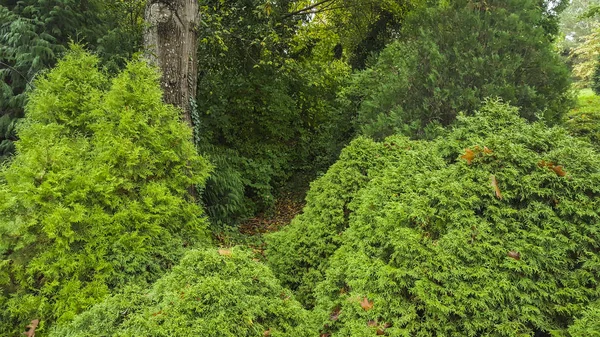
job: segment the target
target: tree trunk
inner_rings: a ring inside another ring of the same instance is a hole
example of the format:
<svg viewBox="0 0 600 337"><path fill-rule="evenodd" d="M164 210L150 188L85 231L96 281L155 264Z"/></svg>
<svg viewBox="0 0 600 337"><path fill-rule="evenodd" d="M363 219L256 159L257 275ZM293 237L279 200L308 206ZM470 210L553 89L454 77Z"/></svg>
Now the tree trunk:
<svg viewBox="0 0 600 337"><path fill-rule="evenodd" d="M196 96L197 80L197 28L200 19L199 14L198 0L148 0L145 12L145 21L148 26L144 35L144 49L149 63L159 67L162 71L161 84L165 103L172 104L180 108L183 113L183 120L193 129L193 121L191 115L191 106L190 101ZM192 199L197 200L196 186L191 186L187 189Z"/></svg>
<svg viewBox="0 0 600 337"><path fill-rule="evenodd" d="M148 0L145 12L146 23L148 27L144 35L144 43L146 56L150 63L159 67L162 72L161 84L164 94L164 101L182 109L184 121L193 127L190 100L195 97L197 85L197 28L200 19L199 14L198 0Z"/></svg>

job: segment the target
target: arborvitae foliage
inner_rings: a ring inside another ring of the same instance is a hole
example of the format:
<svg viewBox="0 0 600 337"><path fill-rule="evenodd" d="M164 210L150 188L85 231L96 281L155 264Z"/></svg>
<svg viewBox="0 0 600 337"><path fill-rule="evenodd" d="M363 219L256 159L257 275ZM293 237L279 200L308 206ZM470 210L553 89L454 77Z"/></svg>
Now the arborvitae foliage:
<svg viewBox="0 0 600 337"><path fill-rule="evenodd" d="M0 1L0 116L11 122L0 127L0 162L12 153L14 149L12 142L17 139L13 128L16 119L22 117L26 96L25 92L31 88L30 81L42 70L54 65L59 54L65 51L69 39L78 39L87 41L94 40L97 35L98 25L97 14L99 10L96 1L66 0L26 0L22 1Z"/></svg>
<svg viewBox="0 0 600 337"><path fill-rule="evenodd" d="M267 236L268 249L267 256L270 266L286 286L296 291L298 298L307 306L314 304L313 290L318 282L323 279L329 258L342 242L341 234L347 228L353 212L353 201L357 193L366 186L368 182L385 171L386 166L394 165L402 153L397 151L397 146L409 146L409 140L402 140L402 144L377 143L371 140L360 137L352 142L342 153L339 160L331 167L325 175L311 184L311 188L306 198L307 204L302 214L295 218L290 225L277 232ZM423 169L436 164L425 159Z"/></svg>
<svg viewBox="0 0 600 337"><path fill-rule="evenodd" d="M187 197L187 187L205 181L209 167L207 162L197 154L191 141L192 131L180 121L180 111L162 102L157 72L141 61L131 62L119 76L110 81L97 67L98 59L76 48L46 76L38 81L27 106L27 116L21 129L15 159L0 171L0 335L16 335L34 318L41 319L40 331L55 321L67 321L84 309L104 298L111 290L129 282L152 282L178 262L186 247L207 241L206 224L199 207Z"/></svg>
<svg viewBox="0 0 600 337"><path fill-rule="evenodd" d="M72 323L58 328L50 335L59 337L132 336L162 336L166 337L203 336L243 337L287 336L291 337L314 336L308 324L309 320L308 314L294 298L289 290L284 289L266 266L253 260L250 252L237 248L214 250L194 250L189 252L173 270L156 282L149 291L134 287L129 288L123 293L111 297L75 318Z"/></svg>
<svg viewBox="0 0 600 337"><path fill-rule="evenodd" d="M400 132L411 135L422 136L423 130L431 122L449 125L461 111L471 113L479 107L485 97L498 97L520 108L521 115L532 121L543 115L547 122L558 123L571 105L569 90L570 75L566 66L555 51L553 42L557 32L557 19L537 0L494 0L480 1L458 0L454 1L434 1L435 5L429 5L411 12L404 24L397 43L389 45L381 54L377 62L363 72L357 74L353 84L347 91L347 96L353 104L358 105L357 127L361 133L381 139L386 136Z"/></svg>
<svg viewBox="0 0 600 337"><path fill-rule="evenodd" d="M375 336L378 330L392 336L488 336L516 336L565 331L575 315L600 295L596 280L600 278L600 264L597 253L600 248L600 155L587 143L569 136L564 129L539 123L529 124L518 116L517 109L491 101L472 117L460 117L455 127L444 137L432 142L412 141L396 136L388 138L382 143L370 143L366 154L363 139L346 148L344 156L331 171L314 185L305 214L294 221L285 231L270 238L269 259L276 275L303 292L304 297L315 296L317 304L315 311L324 333L333 336ZM318 217L332 212L328 205L322 209L318 200L329 199L327 192L341 185L340 177L353 171L339 172L334 168L348 166L347 160L362 154L382 163L378 169L362 169L362 182L343 199L352 201L347 207L347 220L342 227L338 218ZM298 267L285 266L298 263L297 255L307 255ZM299 285L290 281L293 277L302 281Z"/></svg>
<svg viewBox="0 0 600 337"><path fill-rule="evenodd" d="M571 337L600 337L600 306L596 303L587 308L584 312L581 318L577 319L573 325L568 329L568 335Z"/></svg>

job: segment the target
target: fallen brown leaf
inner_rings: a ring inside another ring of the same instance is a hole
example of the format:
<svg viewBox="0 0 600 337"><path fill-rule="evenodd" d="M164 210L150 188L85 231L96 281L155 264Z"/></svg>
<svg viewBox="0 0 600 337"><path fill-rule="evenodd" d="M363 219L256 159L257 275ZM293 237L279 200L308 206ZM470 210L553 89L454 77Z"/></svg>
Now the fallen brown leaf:
<svg viewBox="0 0 600 337"><path fill-rule="evenodd" d="M558 176L563 177L566 175L566 171L564 171L563 167L560 165L556 166L551 167L551 168Z"/></svg>
<svg viewBox="0 0 600 337"><path fill-rule="evenodd" d="M492 174L490 178L491 180L491 186L494 188L496 197L501 200L502 200L502 196L496 177L493 175Z"/></svg>
<svg viewBox="0 0 600 337"><path fill-rule="evenodd" d="M230 249L219 249L218 251L219 255L224 256L228 256L228 257L232 256L232 253Z"/></svg>
<svg viewBox="0 0 600 337"><path fill-rule="evenodd" d="M360 304L362 308L366 311L368 311L372 309L373 307L373 302L368 300L368 298L366 297L364 297Z"/></svg>
<svg viewBox="0 0 600 337"><path fill-rule="evenodd" d="M333 321L336 321L338 319L341 312L341 308L339 307L338 307L334 309L330 315L330 319Z"/></svg>
<svg viewBox="0 0 600 337"><path fill-rule="evenodd" d="M475 157L475 152L467 148L466 150L465 148L465 154L460 157L461 158L466 160L468 165L470 165L472 161Z"/></svg>
<svg viewBox="0 0 600 337"><path fill-rule="evenodd" d="M520 253L515 251L509 251L507 255L507 256L512 258L518 261L519 259L520 261Z"/></svg>
<svg viewBox="0 0 600 337"><path fill-rule="evenodd" d="M39 319L34 319L36 320L32 320L28 326L26 327L28 330L22 334L26 335L28 337L34 337L35 335L35 331L39 324Z"/></svg>

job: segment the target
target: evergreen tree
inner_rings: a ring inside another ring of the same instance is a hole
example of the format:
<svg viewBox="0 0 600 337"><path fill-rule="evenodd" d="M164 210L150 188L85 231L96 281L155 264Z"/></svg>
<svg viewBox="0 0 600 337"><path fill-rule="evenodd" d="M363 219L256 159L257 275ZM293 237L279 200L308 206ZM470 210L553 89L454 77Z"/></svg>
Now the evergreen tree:
<svg viewBox="0 0 600 337"><path fill-rule="evenodd" d="M94 0L30 0L16 1L0 0L0 161L6 160L14 151L14 142L17 138L15 131L15 125L18 119L23 117L23 109L26 103L26 94L31 88L33 79L44 70L54 66L58 58L66 51L69 41L84 42L89 49L97 50L107 68L114 71L122 67L141 44L142 16L143 0L130 0L126 2L119 0L102 1Z"/></svg>
<svg viewBox="0 0 600 337"><path fill-rule="evenodd" d="M54 322L64 322L125 284L154 281L179 260L186 247L209 242L201 208L187 198L187 186L204 182L210 166L197 154L191 141L192 131L180 121L180 111L162 102L157 72L141 61L131 62L121 74L112 80L98 70L98 59L76 47L52 71L37 81L26 108L27 114L19 133L16 156L0 173L0 335L17 335L32 319L41 318L41 333Z"/></svg>
<svg viewBox="0 0 600 337"><path fill-rule="evenodd" d="M356 75L353 85L347 89L346 96L349 100L349 106L358 106L356 125L360 133L381 139L397 132L422 137L430 123L449 125L460 111L471 113L477 109L485 97L498 97L520 108L521 115L531 121L541 117L550 123L559 122L572 104L570 93L570 76L567 68L554 49L553 43L558 31L557 18L538 0L482 1L459 0L450 2L440 1L410 13L396 42L388 46L368 69Z"/></svg>

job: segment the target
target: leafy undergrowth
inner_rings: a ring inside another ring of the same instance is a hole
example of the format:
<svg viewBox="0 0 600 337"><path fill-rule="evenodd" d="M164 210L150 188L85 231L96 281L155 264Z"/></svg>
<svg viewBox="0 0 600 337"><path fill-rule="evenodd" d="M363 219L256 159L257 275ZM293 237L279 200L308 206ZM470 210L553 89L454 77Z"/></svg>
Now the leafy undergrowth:
<svg viewBox="0 0 600 337"><path fill-rule="evenodd" d="M384 334L390 336L490 336L565 335L568 328L587 306L599 299L600 253L600 157L587 142L571 137L563 127L550 128L541 123L530 124L519 118L518 110L498 102L489 102L474 117L461 117L449 133L434 142L414 141L393 135L380 144L361 137L352 143L326 175L312 184L304 212L280 232L267 235L267 259L275 274L287 286L293 289L306 307L314 307L313 315L320 323L321 336L367 336Z"/></svg>
<svg viewBox="0 0 600 337"><path fill-rule="evenodd" d="M313 336L308 313L294 298L289 290L284 289L265 265L253 260L253 254L245 249L236 247L231 249L192 250L185 255L180 264L154 284L149 291L138 287L130 287L123 293L111 297L75 318L73 322L58 328L49 336L60 337L133 336L212 336L235 337L294 337Z"/></svg>
<svg viewBox="0 0 600 337"><path fill-rule="evenodd" d="M600 151L600 96L596 95L591 89L584 89L580 91L577 100L577 104L575 108L569 112L565 121L565 125L570 132L575 136L582 137L588 140Z"/></svg>

